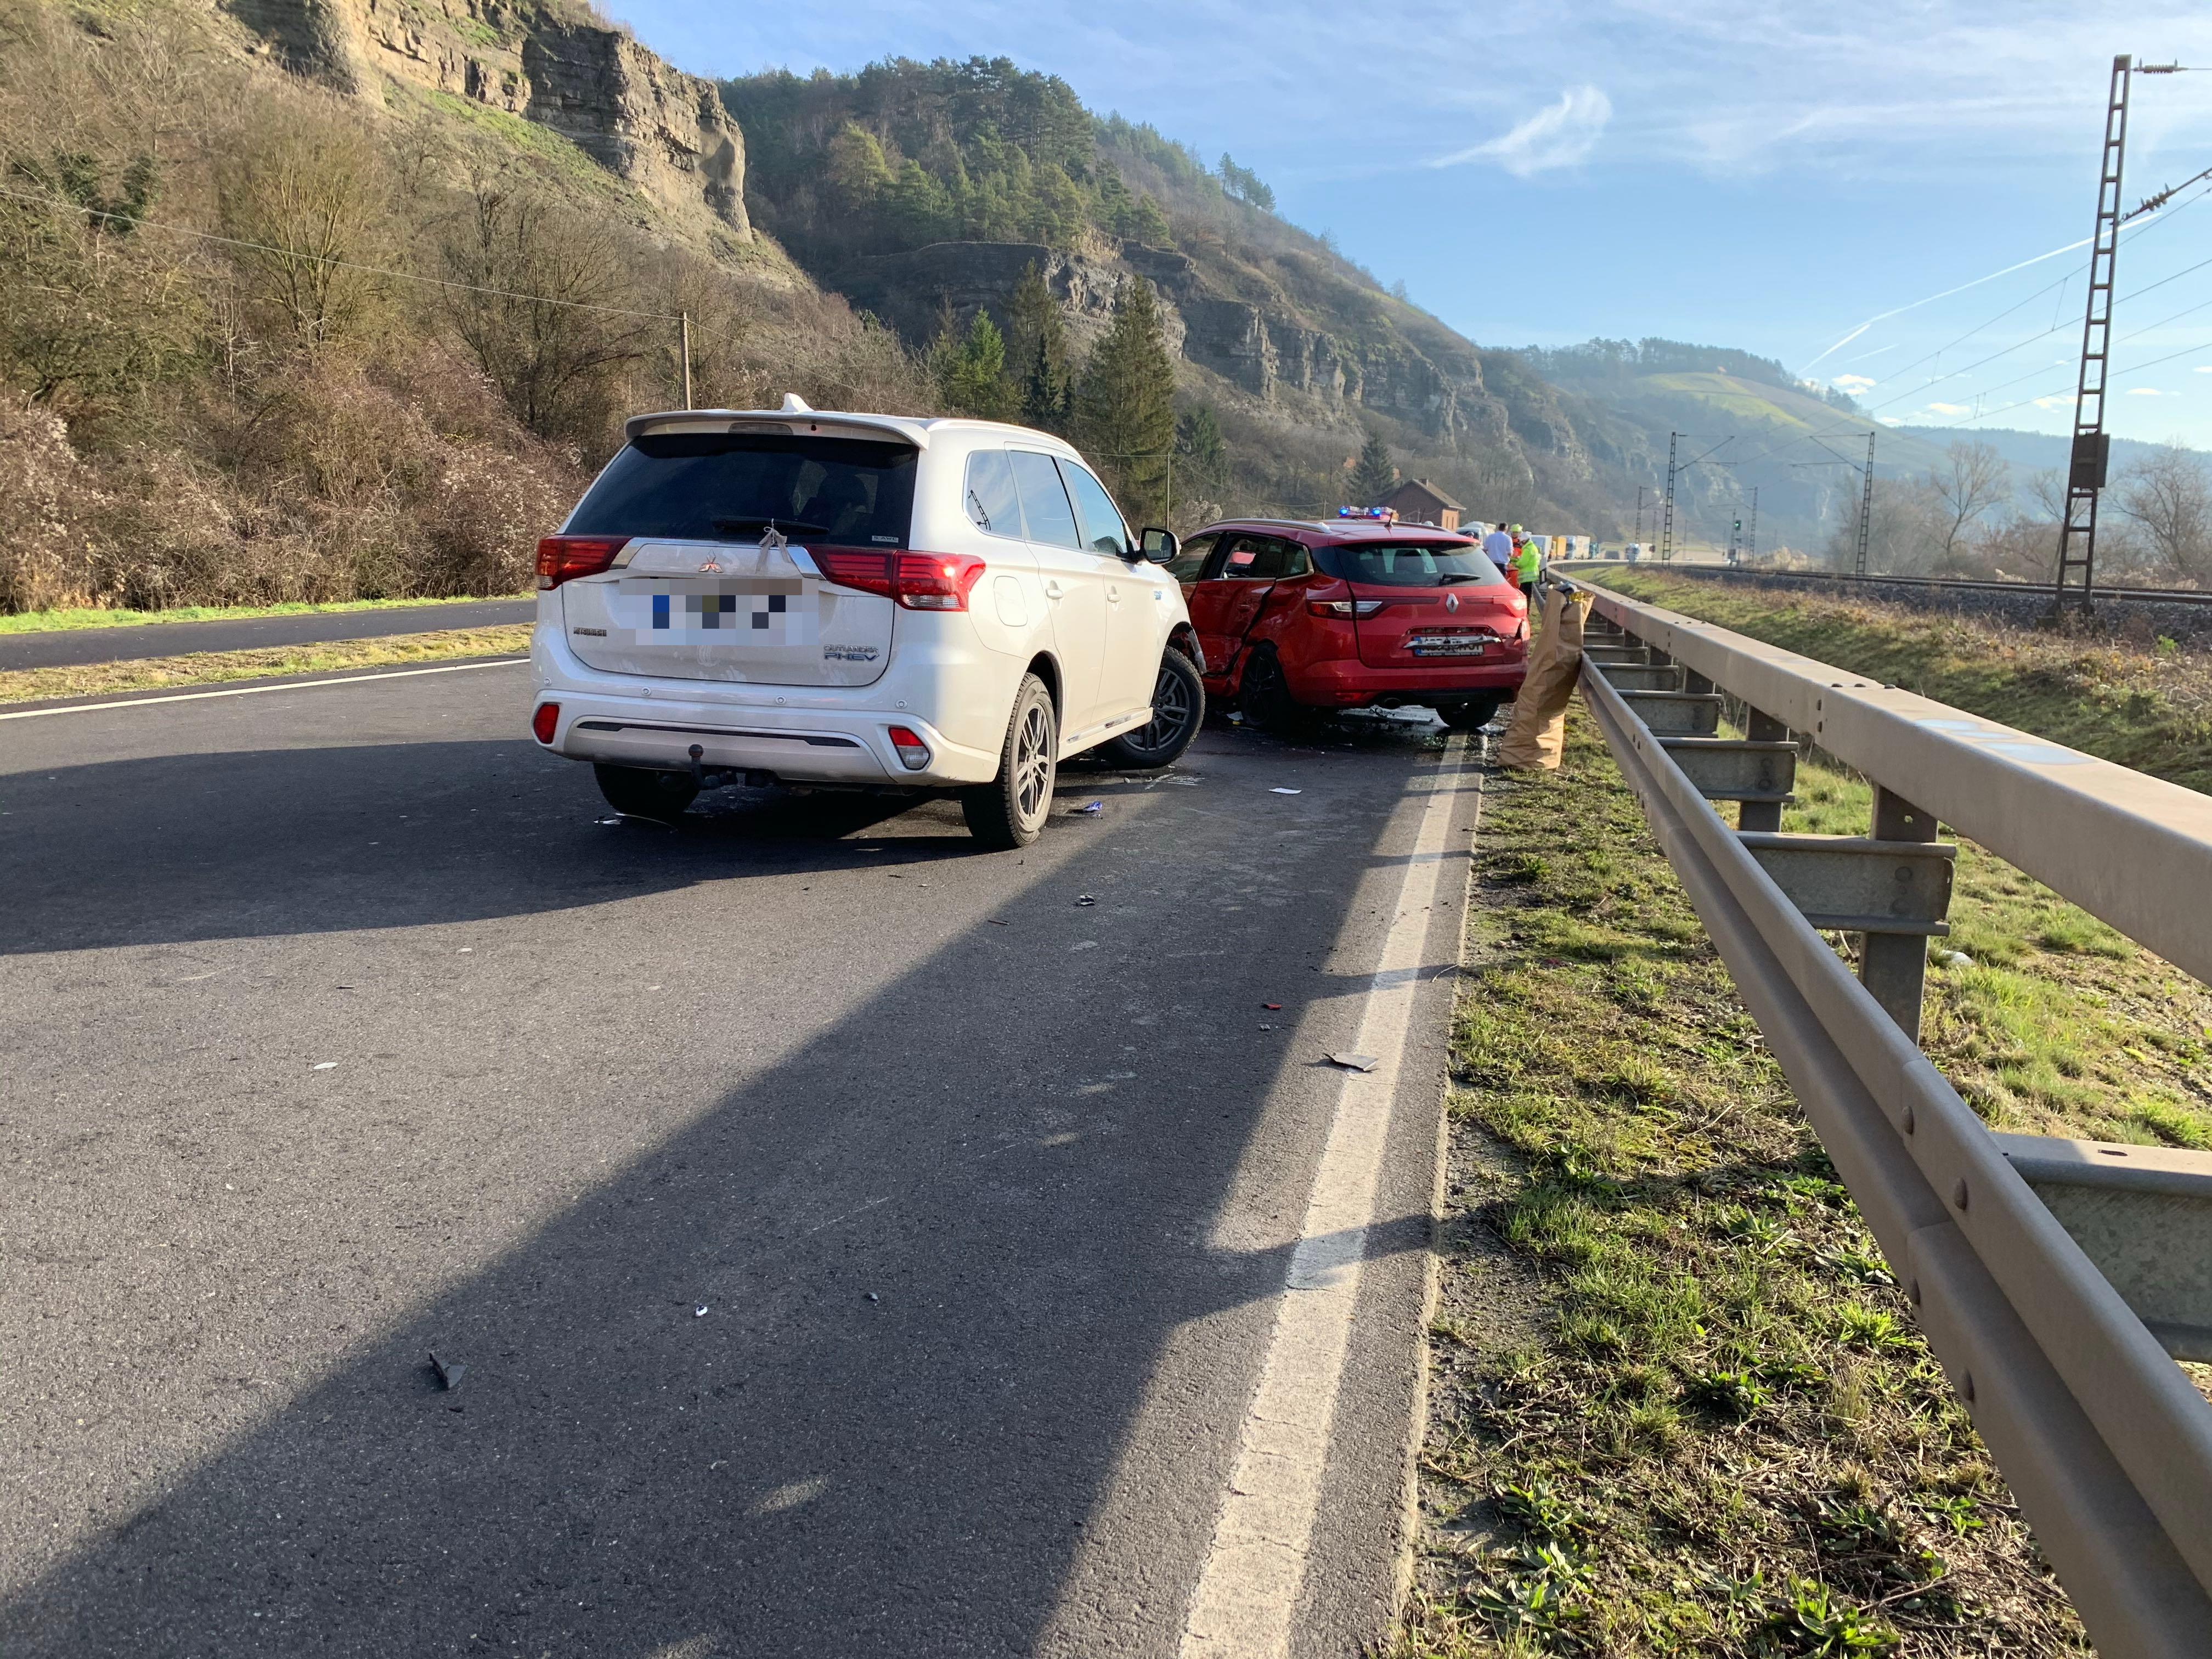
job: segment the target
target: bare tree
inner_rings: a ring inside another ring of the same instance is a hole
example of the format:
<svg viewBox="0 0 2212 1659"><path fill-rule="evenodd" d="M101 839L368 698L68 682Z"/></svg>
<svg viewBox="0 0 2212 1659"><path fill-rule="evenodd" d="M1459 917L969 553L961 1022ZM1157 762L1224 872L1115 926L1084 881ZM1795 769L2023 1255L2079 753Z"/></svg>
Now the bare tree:
<svg viewBox="0 0 2212 1659"><path fill-rule="evenodd" d="M586 436L601 414L616 371L650 353L654 337L627 277L625 252L603 226L570 216L554 204L503 177L480 177L475 181L459 230L444 244L447 271L460 287L448 290L448 309L457 332L520 419L533 430L548 436Z"/></svg>
<svg viewBox="0 0 2212 1659"><path fill-rule="evenodd" d="M389 193L381 156L367 136L353 127L331 123L287 128L273 120L222 185L222 213L226 233L246 244L233 255L252 281L258 298L284 320L298 343L313 349L353 334L383 298L384 279L366 267L385 263Z"/></svg>
<svg viewBox="0 0 2212 1659"><path fill-rule="evenodd" d="M1887 479L1877 474L1872 495L1873 510L1868 533L1869 573L1911 575L1925 571L1941 541L1946 513L1934 484L1926 479ZM1832 535L1826 555L1832 568L1849 571L1856 566L1859 501L1852 498Z"/></svg>
<svg viewBox="0 0 2212 1659"><path fill-rule="evenodd" d="M2203 455L2169 442L2128 468L2114 493L2114 505L2147 536L2158 562L2173 575L2198 583L2212 579L2212 473Z"/></svg>
<svg viewBox="0 0 2212 1659"><path fill-rule="evenodd" d="M1930 471L1928 481L1936 505L1930 519L1938 545L1938 568L1949 568L1962 563L1961 545L1970 526L2011 496L2010 466L1992 447L1979 441L1958 441L1948 447L1945 465Z"/></svg>

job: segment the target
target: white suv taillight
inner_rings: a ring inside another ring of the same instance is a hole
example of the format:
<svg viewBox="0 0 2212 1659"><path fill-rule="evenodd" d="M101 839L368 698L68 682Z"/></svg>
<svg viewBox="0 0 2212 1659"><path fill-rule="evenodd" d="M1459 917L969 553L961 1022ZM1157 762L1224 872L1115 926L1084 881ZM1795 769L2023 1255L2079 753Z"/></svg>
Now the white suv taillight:
<svg viewBox="0 0 2212 1659"><path fill-rule="evenodd" d="M629 538L625 537L554 536L540 538L537 556L538 585L540 590L550 590L573 578L599 574L608 569Z"/></svg>
<svg viewBox="0 0 2212 1659"><path fill-rule="evenodd" d="M903 608L932 611L967 611L969 597L985 570L987 562L974 555L907 551L895 552L855 550L807 550L825 579L837 585L892 598Z"/></svg>
<svg viewBox="0 0 2212 1659"><path fill-rule="evenodd" d="M911 729L900 726L889 727L888 736L902 765L910 771L918 771L927 768L931 757L931 752L922 738Z"/></svg>

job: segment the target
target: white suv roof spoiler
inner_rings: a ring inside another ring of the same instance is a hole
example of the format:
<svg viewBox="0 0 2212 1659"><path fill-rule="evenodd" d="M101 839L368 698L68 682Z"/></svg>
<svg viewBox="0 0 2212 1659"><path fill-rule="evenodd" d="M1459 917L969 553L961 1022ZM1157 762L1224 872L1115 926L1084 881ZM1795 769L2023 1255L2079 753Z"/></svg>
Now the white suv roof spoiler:
<svg viewBox="0 0 2212 1659"><path fill-rule="evenodd" d="M787 396L785 408L773 410L700 410L661 411L635 416L625 422L625 439L633 441L649 432L695 433L769 432L800 434L864 432L886 434L921 449L929 447L927 423L915 418L812 410L795 397Z"/></svg>

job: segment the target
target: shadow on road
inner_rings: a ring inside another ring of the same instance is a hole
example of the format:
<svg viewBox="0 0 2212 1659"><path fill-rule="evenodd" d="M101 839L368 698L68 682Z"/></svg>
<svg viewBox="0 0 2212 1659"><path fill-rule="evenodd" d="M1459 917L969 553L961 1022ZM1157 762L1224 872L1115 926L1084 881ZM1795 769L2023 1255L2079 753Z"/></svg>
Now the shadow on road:
<svg viewBox="0 0 2212 1659"><path fill-rule="evenodd" d="M1281 1001L1286 1025L1324 992L1317 972L1355 897L1357 870L1396 801L1379 777L1374 800L1348 805L1333 837L1279 837L1265 852L1284 902L1212 919L1203 984L1170 983L1143 940L1047 962L991 926L972 928L602 1184L503 1257L433 1296L257 1428L0 1607L0 1646L12 1655L508 1652L635 1656L1001 1655L1031 1652L1173 1330L1219 1315L1225 1399L1241 1401L1284 1262L1280 1250L1218 1251L1207 1241L1279 1077L1311 1056L1208 1057L1220 1011ZM206 756L81 768L16 800L10 836L51 812L79 827L61 851L27 848L6 922L9 951L415 924L584 905L754 870L832 869L966 852L957 837L869 838L870 812L845 801L738 801L678 830L605 825L581 769L548 769L526 744L475 742ZM1059 926L1070 884L1102 892L1128 850L1103 836L994 914ZM1208 1528L1229 1448L1197 1439L1184 1461L1184 1524ZM1243 848L1243 820L1200 815L1177 825L1195 895L1215 850ZM1423 1249L1425 1213L1375 1231L1370 1254ZM468 1366L457 1392L430 1385L429 1351Z"/></svg>

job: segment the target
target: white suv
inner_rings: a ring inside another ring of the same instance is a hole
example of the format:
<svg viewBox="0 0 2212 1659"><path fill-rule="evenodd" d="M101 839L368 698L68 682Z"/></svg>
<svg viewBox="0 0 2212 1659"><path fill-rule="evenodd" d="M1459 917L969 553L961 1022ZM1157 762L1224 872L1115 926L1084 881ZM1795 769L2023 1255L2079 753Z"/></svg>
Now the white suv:
<svg viewBox="0 0 2212 1659"><path fill-rule="evenodd" d="M971 831L999 848L1033 842L1048 813L1058 761L1102 744L1125 767L1163 768L1182 754L1203 720L1202 664L1179 586L1159 569L1178 550L1165 530L1132 538L1110 495L1071 446L1045 433L987 422L820 412L788 396L780 411L675 411L632 418L624 447L589 489L559 533L539 544L533 735L555 753L594 763L602 791L618 811L663 818L683 811L701 789L738 781L958 792Z"/></svg>

